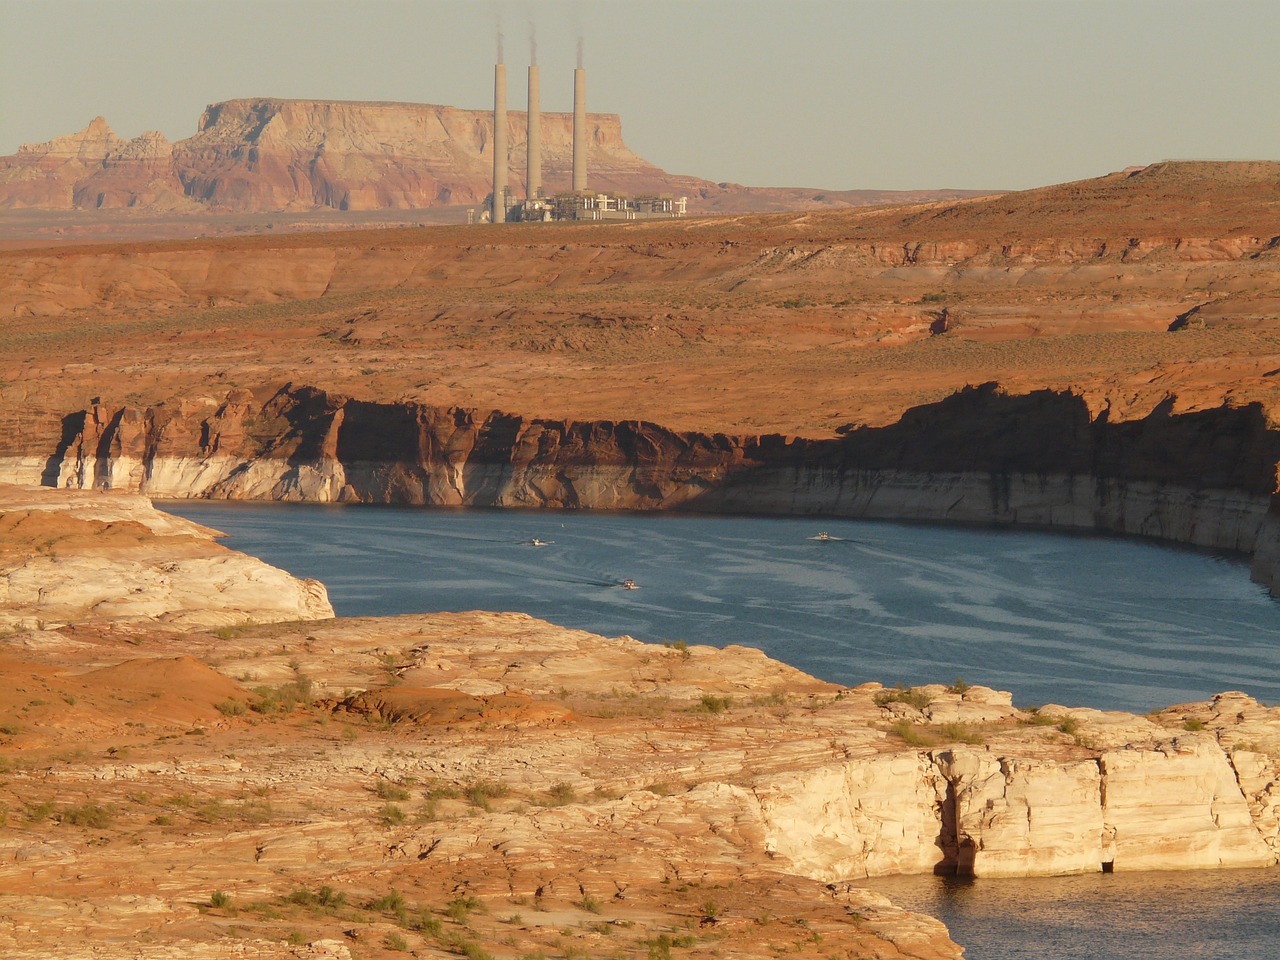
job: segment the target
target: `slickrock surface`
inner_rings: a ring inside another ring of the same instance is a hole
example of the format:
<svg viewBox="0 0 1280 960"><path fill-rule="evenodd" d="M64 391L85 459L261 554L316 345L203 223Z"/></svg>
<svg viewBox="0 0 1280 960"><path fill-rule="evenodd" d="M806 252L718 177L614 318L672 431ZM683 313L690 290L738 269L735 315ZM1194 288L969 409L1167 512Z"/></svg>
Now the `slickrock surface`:
<svg viewBox="0 0 1280 960"><path fill-rule="evenodd" d="M904 912L856 883L867 876L951 869L992 876L1276 863L1280 714L1234 692L1144 718L1064 707L1019 710L1009 694L981 687L835 688L744 647L662 646L568 630L518 614L467 613L352 620L333 619L188 630L153 621L88 621L11 632L4 640L0 702L0 800L8 821L0 851L0 952L10 957L291 957L494 956L773 956L781 952L826 956L954 958L961 954L937 921ZM120 494L56 493L74 513L122 511ZM84 538L64 545L66 555L98 549ZM159 550L173 535L162 530L149 536ZM0 545L19 529L0 524Z"/></svg>
<svg viewBox="0 0 1280 960"><path fill-rule="evenodd" d="M217 545L215 531L156 511L147 498L120 493L106 496L0 485L0 629L48 630L74 623L156 622L176 626L215 626L257 621L317 619L334 615L323 585L313 580L300 581L281 570Z"/></svg>

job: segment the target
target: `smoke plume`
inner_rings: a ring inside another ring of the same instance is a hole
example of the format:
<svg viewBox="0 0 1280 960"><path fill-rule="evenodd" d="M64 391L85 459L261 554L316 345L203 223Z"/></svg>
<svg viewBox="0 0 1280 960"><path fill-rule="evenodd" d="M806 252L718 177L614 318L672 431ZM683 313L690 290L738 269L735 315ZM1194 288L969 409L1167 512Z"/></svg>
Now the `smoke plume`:
<svg viewBox="0 0 1280 960"><path fill-rule="evenodd" d="M583 69L583 38L579 35L577 42L577 69Z"/></svg>
<svg viewBox="0 0 1280 960"><path fill-rule="evenodd" d="M530 59L530 66L537 66L537 46L535 28L533 21L529 21Z"/></svg>

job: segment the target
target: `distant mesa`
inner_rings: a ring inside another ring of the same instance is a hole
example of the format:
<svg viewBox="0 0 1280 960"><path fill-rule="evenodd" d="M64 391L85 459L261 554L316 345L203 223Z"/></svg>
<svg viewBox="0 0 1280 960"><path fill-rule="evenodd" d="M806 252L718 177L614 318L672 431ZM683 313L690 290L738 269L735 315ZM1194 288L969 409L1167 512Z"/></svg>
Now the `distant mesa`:
<svg viewBox="0 0 1280 960"><path fill-rule="evenodd" d="M0 209L77 210L136 210L158 213L251 213L320 210L362 211L426 209L447 206L479 207L492 190L494 113L429 104L255 98L232 100L207 106L195 136L173 143L154 130L128 141L116 134L102 117L94 118L84 130L39 144L23 145L15 155L0 158ZM812 188L748 187L667 173L628 149L618 115L593 113L588 115L587 157L593 190L622 194L687 195L691 212L735 212L860 206L886 202L948 199L980 195L982 191L823 191ZM572 173L572 114L541 112L541 176L546 193L569 190ZM513 193L523 196L526 149L526 113L512 110L506 116Z"/></svg>

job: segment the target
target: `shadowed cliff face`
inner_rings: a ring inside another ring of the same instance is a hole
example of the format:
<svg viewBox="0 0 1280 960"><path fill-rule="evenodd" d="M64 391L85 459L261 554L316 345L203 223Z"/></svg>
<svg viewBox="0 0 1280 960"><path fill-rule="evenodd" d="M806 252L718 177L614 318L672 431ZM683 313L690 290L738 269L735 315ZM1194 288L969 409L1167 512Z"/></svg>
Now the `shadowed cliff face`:
<svg viewBox="0 0 1280 960"><path fill-rule="evenodd" d="M908 411L892 426L852 428L832 440L676 432L645 421L557 421L465 409L363 401L306 387L267 392L233 391L222 401L186 401L141 409L100 404L47 425L49 434L11 445L6 458L11 478L53 485L141 490L154 496L399 503L434 505L755 512L1031 525L1135 534L1227 550L1265 553L1276 521L1266 519L1280 459L1280 434L1269 427L1259 404L1172 415L1170 400L1143 419L1112 424L1105 409L1094 418L1080 396L1046 390L1012 396L990 383Z"/></svg>
<svg viewBox="0 0 1280 960"><path fill-rule="evenodd" d="M1080 396L1048 389L1011 397L993 383L965 389L938 403L911 408L893 426L848 428L835 440L677 432L643 421L554 421L499 412L364 401L311 388L287 386L274 393L233 390L222 403L177 402L144 409L99 404L64 416L61 437L30 437L31 452L61 458L64 475L74 462L105 480L115 460L135 460L149 465L164 459L262 461L295 468L325 464L366 471L373 482L344 488L343 500L504 506L513 498L552 507L599 507L595 497L581 496L575 481L601 469L617 474L612 498L635 510L694 505L709 507L759 486L761 473L817 471L840 477L867 471L895 471L926 475L959 474L1061 476L1118 483L1153 483L1266 497L1275 492L1280 433L1270 428L1259 404L1172 415L1172 399L1143 419L1110 424L1106 409L1094 419ZM555 477L562 495L531 496L533 477ZM436 486L452 474L506 479L471 491L460 479ZM206 496L208 491L188 490L186 496Z"/></svg>

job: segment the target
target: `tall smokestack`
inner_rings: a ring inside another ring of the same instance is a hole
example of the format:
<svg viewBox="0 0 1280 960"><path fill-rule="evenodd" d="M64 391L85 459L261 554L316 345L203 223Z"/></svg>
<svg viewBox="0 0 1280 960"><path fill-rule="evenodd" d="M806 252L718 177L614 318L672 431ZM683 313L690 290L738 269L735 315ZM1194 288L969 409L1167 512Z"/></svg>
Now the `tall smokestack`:
<svg viewBox="0 0 1280 960"><path fill-rule="evenodd" d="M506 76L505 65L500 62L495 66L493 157L494 168L493 179L492 222L497 223L505 221L505 196L508 185L507 178L508 146L506 95Z"/></svg>
<svg viewBox="0 0 1280 960"><path fill-rule="evenodd" d="M572 190L576 193L587 190L586 157L586 135L585 70L580 66L574 70L574 102L573 125L572 166Z"/></svg>
<svg viewBox="0 0 1280 960"><path fill-rule="evenodd" d="M527 199L534 199L541 194L541 172L540 89L539 71L536 63L530 65L528 72L527 154Z"/></svg>

